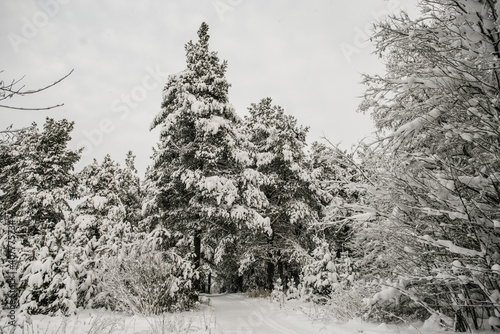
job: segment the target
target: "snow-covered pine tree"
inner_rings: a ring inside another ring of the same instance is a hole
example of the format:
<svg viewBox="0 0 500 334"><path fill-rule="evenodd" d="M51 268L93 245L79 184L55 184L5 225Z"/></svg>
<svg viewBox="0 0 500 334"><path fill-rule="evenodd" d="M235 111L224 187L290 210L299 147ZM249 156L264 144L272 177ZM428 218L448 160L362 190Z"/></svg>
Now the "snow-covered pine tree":
<svg viewBox="0 0 500 334"><path fill-rule="evenodd" d="M500 143L500 105L499 32L500 3L496 1L462 0L420 0L421 16L413 20L405 12L377 24L374 36L378 53L387 63L387 73L382 76L368 76L364 79L368 87L360 110L371 112L381 138L365 165L372 167L377 177L377 190L372 197L373 203L384 218L379 224L387 229L378 235L391 259L393 273L404 279L408 288L404 291L413 300L457 330L467 330L466 318L472 319L472 327L479 327L478 318L491 316L494 323L500 315L498 273L500 266L500 219L498 208L500 201Z"/></svg>
<svg viewBox="0 0 500 334"><path fill-rule="evenodd" d="M198 32L199 41L186 43L187 69L175 75L170 76L163 92L162 109L152 122L151 129L160 128L160 142L153 156L154 164L149 172L150 193L146 212L156 215L155 220L173 235L173 246L183 241L188 243L194 255L194 266L199 269L202 259L202 250L206 250L205 255L213 256L213 263L220 262L225 253L226 245L234 242L239 230L243 228L269 230L269 220L263 218L253 208L265 206L266 200L258 188L259 174L245 168L251 162L246 149L246 139L238 130L239 118L228 101L228 92L229 84L225 77L227 63L219 61L217 53L209 50L209 42L208 25L203 22Z"/></svg>
<svg viewBox="0 0 500 334"><path fill-rule="evenodd" d="M117 163L113 161L109 155L105 156L103 162L100 164L96 161L84 168L79 174L80 182L81 186L80 191L83 197L83 201L75 208L73 215L77 219L80 217L91 216L96 220L94 224L86 225L86 236L89 240L95 237L98 241L101 237L110 238L113 236L118 237L123 233L112 233L112 230L118 228L119 223L124 223L128 226L123 228L128 230L137 226L141 216L141 190L140 180L134 165L134 156L129 151L126 158L126 167L122 167ZM107 241L112 249L113 248L114 240Z"/></svg>
<svg viewBox="0 0 500 334"><path fill-rule="evenodd" d="M0 146L2 153L2 168L0 172L1 201L0 206L1 212L10 215L14 219L18 233L26 237L31 236L42 235L53 228L59 221L64 220L64 213L70 211L68 200L76 198L77 194L77 177L72 173L75 163L80 159L80 152L68 149L67 145L71 138L70 134L74 125L66 120L56 121L47 117L42 133L37 129L36 124L24 131L19 132L13 141L8 145Z"/></svg>
<svg viewBox="0 0 500 334"><path fill-rule="evenodd" d="M272 291L276 272L284 284L292 278L297 280L301 269L301 261L303 256L310 251L313 244L310 229L312 223L318 221L322 208L322 198L324 193L318 186L312 174L312 170L305 153L307 128L297 125L297 121L292 115L286 115L281 107L272 105L272 98L264 98L257 104L252 104L249 110L250 115L245 118L245 129L254 147L254 153L256 157L255 166L256 171L264 175L266 181L261 187L269 203L263 210L263 214L270 222L271 234L257 236L248 246L247 251L248 257L254 260L253 268L248 268L254 271L265 263L267 277L265 281L266 287Z"/></svg>
<svg viewBox="0 0 500 334"><path fill-rule="evenodd" d="M70 134L74 124L65 120L56 121L48 117L41 132L34 123L30 128L16 132L15 136L9 139L8 145L0 145L1 164L0 177L0 210L2 214L8 214L16 230L16 239L15 251L18 264L18 276L21 310L31 313L73 312L75 301L72 288L75 277L68 272L70 258L66 250L66 241L65 216L71 211L68 201L77 197L77 178L73 172L74 164L80 159L80 152L68 149L67 145L71 138ZM5 238L2 238L2 252L6 251Z"/></svg>
<svg viewBox="0 0 500 334"><path fill-rule="evenodd" d="M77 306L84 307L106 307L116 310L137 313L144 315L159 314L166 311L183 310L192 306L192 301L187 298L191 283L192 272L191 263L181 258L176 254L157 247L159 236L157 231L147 231L140 223L142 217L141 208L143 196L140 181L136 171L132 152L128 152L124 167L112 160L107 154L101 163L95 160L78 174L80 181L80 190L83 200L76 207L70 217L71 246L72 258L78 279L76 289L78 297Z"/></svg>
<svg viewBox="0 0 500 334"><path fill-rule="evenodd" d="M96 161L85 167L78 175L80 182L80 193L83 197L82 202L77 205L70 217L71 229L71 243L74 254L74 259L80 266L81 273L78 288L78 306L86 307L92 305L95 296L100 292L99 283L102 277L101 261L106 258L115 256L122 251L125 252L136 238L134 231L137 227L141 217L140 213L142 200L140 180L134 165L134 155L129 151L126 157L126 166L122 167L106 155L101 164Z"/></svg>
<svg viewBox="0 0 500 334"><path fill-rule="evenodd" d="M78 298L78 283L81 270L74 260L75 255L69 242L67 225L65 221L59 221L53 229L46 232L43 239L32 238L33 247L23 247L18 254L21 259L18 270L21 274L19 281L21 295L19 296L20 310L21 315L32 314L68 315L76 313Z"/></svg>

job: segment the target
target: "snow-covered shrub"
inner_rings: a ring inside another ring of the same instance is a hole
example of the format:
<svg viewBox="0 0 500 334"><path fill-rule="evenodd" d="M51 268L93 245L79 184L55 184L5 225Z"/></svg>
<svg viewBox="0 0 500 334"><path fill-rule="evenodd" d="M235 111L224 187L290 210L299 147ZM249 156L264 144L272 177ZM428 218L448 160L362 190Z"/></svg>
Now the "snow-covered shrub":
<svg viewBox="0 0 500 334"><path fill-rule="evenodd" d="M376 292L376 287L361 280L353 282L349 288L345 288L339 289L330 295L328 299L325 298L323 304L314 303L314 312L308 315L311 319L325 321L346 322L355 318L367 319L371 308L363 301Z"/></svg>
<svg viewBox="0 0 500 334"><path fill-rule="evenodd" d="M363 306L366 311L362 315L364 319L376 322L396 323L414 320L425 319L428 315L428 310L420 304L415 301L412 294L413 288L406 286L406 282L401 280L397 281L389 280L384 281L374 281L364 285L366 290L370 292L369 294L365 293L363 300Z"/></svg>
<svg viewBox="0 0 500 334"><path fill-rule="evenodd" d="M266 298L270 297L271 293L267 290L263 289L252 289L246 292L246 296L250 298Z"/></svg>
<svg viewBox="0 0 500 334"><path fill-rule="evenodd" d="M271 300L279 303L280 304L280 308L282 308L286 300L286 293L282 282L281 279L277 279L274 285L274 289L272 291L270 295Z"/></svg>
<svg viewBox="0 0 500 334"><path fill-rule="evenodd" d="M329 245L324 241L316 240L318 247L312 252L313 261L303 267L301 282L302 290L302 296L315 302L325 303L337 290L348 289L351 285L355 278L355 274L353 266L353 261L347 253L342 253L338 259L335 254L331 253Z"/></svg>
<svg viewBox="0 0 500 334"><path fill-rule="evenodd" d="M103 261L104 272L101 287L102 293L97 297L97 301L114 309L142 315L160 314L164 312L183 310L188 309L193 305L194 295L191 284L194 273L191 263L180 257L173 252L152 252L142 253L132 252L114 257L110 257Z"/></svg>
<svg viewBox="0 0 500 334"><path fill-rule="evenodd" d="M389 252L383 253L376 244L363 242L365 237L362 232L355 230L356 237L351 240L350 246L357 252L352 256L347 252L331 252L331 246L324 240L316 239L317 246L312 255L314 259L304 266L301 279L301 283L298 287L300 298L315 302L318 306L319 318L345 321L357 317L373 321L398 322L402 319L426 318L427 311L421 304L415 303L402 281L391 279L392 273L388 268L389 262L397 256ZM356 229L366 222L353 224Z"/></svg>
<svg viewBox="0 0 500 334"><path fill-rule="evenodd" d="M317 246L312 254L313 260L303 267L301 282L296 289L289 289L287 294L291 297L296 296L304 300L309 300L319 305L315 317L325 320L346 321L357 317L361 318L366 316L370 310L370 306L365 303L366 298L370 297L376 292L376 288L372 284L368 284L363 280L358 278L355 270L354 259L346 252L340 252L338 258L336 252L331 251L328 243L324 240L316 239Z"/></svg>
<svg viewBox="0 0 500 334"><path fill-rule="evenodd" d="M72 254L70 248L66 245L61 243L59 239L65 228L65 224L61 222L57 224L53 233L48 233L45 237L40 239L36 238L32 239L35 245L34 247L25 248L19 254L20 264L18 270L20 274L19 287L20 298L19 301L21 313L30 314L61 314L68 315L76 312L79 267L72 260Z"/></svg>
<svg viewBox="0 0 500 334"><path fill-rule="evenodd" d="M16 280L15 274L12 267L16 260L16 253L15 240L9 241L10 233L8 232L7 219L0 219L0 257L2 260L0 263L0 311L6 306L10 307L15 296L9 294L14 293L10 286L14 287Z"/></svg>

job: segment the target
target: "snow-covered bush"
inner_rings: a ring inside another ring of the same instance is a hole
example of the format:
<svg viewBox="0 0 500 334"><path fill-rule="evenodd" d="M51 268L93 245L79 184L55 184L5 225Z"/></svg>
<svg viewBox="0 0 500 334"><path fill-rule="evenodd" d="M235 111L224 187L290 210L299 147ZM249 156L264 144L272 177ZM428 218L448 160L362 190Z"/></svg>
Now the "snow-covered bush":
<svg viewBox="0 0 500 334"><path fill-rule="evenodd" d="M368 284L363 280L358 278L355 269L354 259L346 252L340 252L338 258L336 252L332 252L328 243L324 240L316 239L317 246L312 254L313 260L303 267L300 284L294 289L289 289L287 295L291 297L297 296L302 299L311 301L318 304L317 315L318 318L338 321L346 321L358 317L364 317L370 312L370 306L365 303L366 298L370 297L376 292L376 288L372 284Z"/></svg>
<svg viewBox="0 0 500 334"><path fill-rule="evenodd" d="M322 304L314 303L314 312L308 316L316 320L342 322L346 322L356 318L369 320L368 314L369 315L371 307L364 302L366 298L373 295L376 291L376 287L363 281L355 281L349 288L339 289L332 293Z"/></svg>
<svg viewBox="0 0 500 334"><path fill-rule="evenodd" d="M103 261L104 272L101 284L101 293L96 299L96 303L100 303L117 310L129 312L135 314L147 315L160 314L164 312L177 311L189 309L193 304L195 295L191 285L194 274L191 262L184 259L172 252L148 252L141 254L137 252L132 252L114 257L110 257Z"/></svg>
<svg viewBox="0 0 500 334"><path fill-rule="evenodd" d="M404 281L400 280L399 281L389 280L384 281L380 280L364 284L365 290L365 296L363 299L363 307L365 310L363 318L370 321L379 322L404 322L418 320L427 318L429 313L427 309L415 301L411 293L412 289L406 286ZM368 295L366 291L370 292Z"/></svg>
<svg viewBox="0 0 500 334"><path fill-rule="evenodd" d="M67 315L76 313L77 301L78 277L80 273L79 267L74 263L71 249L66 244L60 243L66 227L63 221L55 225L55 230L49 233L43 238L31 238L35 245L31 247L24 247L19 250L19 259L20 264L18 270L20 274L19 287L20 296L19 301L21 313L30 314L62 314Z"/></svg>
<svg viewBox="0 0 500 334"><path fill-rule="evenodd" d="M353 265L353 261L346 252L342 253L340 257L337 258L335 253L332 253L327 242L323 240L316 240L318 247L312 252L313 260L303 267L301 280L302 296L316 302L320 302L325 303L333 295L338 291L348 289L351 285L355 278L355 274Z"/></svg>
<svg viewBox="0 0 500 334"><path fill-rule="evenodd" d="M270 295L270 299L273 301L278 302L280 305L280 309L284 304L286 300L286 295L284 287L282 282L281 279L277 279L275 283L272 291Z"/></svg>

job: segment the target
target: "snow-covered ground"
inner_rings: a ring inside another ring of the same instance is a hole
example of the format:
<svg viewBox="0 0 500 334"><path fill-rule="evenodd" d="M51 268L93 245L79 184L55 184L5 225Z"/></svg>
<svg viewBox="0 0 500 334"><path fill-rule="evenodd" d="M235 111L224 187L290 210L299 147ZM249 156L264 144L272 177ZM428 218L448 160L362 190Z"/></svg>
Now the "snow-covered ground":
<svg viewBox="0 0 500 334"><path fill-rule="evenodd" d="M55 334L161 334L165 333L220 334L273 334L277 333L296 334L330 333L341 334L382 334L386 333L411 334L442 334L443 330L436 325L431 323L412 325L402 325L372 324L357 320L353 320L347 323L327 323L311 320L308 314L315 311L312 306L298 301L289 301L283 304L260 298L249 298L242 294L204 295L205 302L196 311L186 312L155 317L132 316L101 310L83 310L77 315L66 318L61 317L33 316L31 324L25 324L24 329L19 328L13 333L12 327L2 326L0 333ZM495 332L480 332L485 334ZM1 325L5 323L4 317Z"/></svg>

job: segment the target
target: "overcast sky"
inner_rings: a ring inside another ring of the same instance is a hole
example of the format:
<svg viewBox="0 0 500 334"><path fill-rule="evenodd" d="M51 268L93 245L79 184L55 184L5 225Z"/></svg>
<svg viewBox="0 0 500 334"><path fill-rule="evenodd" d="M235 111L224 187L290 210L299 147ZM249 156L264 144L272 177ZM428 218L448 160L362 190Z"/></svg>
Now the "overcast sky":
<svg viewBox="0 0 500 334"><path fill-rule="evenodd" d="M47 111L28 112L0 109L0 128L25 126L34 121L42 125L46 116L75 121L71 148L86 148L77 170L108 153L121 164L128 150L135 152L137 166L141 175L150 163L151 149L158 142L159 130L149 131L149 126L160 107L162 90L168 75L180 72L186 68L184 45L190 40L197 41L196 33L202 21L208 22L211 49L218 52L220 58L228 61L227 79L232 85L229 91L230 101L242 117L250 105L267 96L298 119L300 124L310 127L308 142L319 140L323 135L346 149L372 132L370 116L355 113L364 87L360 84L362 73L374 73L383 71L382 61L370 53L374 50L366 40L371 22L401 8L414 12L415 0L317 0L313 1L283 0L186 0L170 1L150 0L134 1L112 0L91 1L75 0L1 0L0 5L0 71L0 80L8 81L26 75L23 82L28 90L49 84L74 69L74 73L60 84L35 96L13 99L7 104L26 107L40 107L63 103L63 107Z"/></svg>

